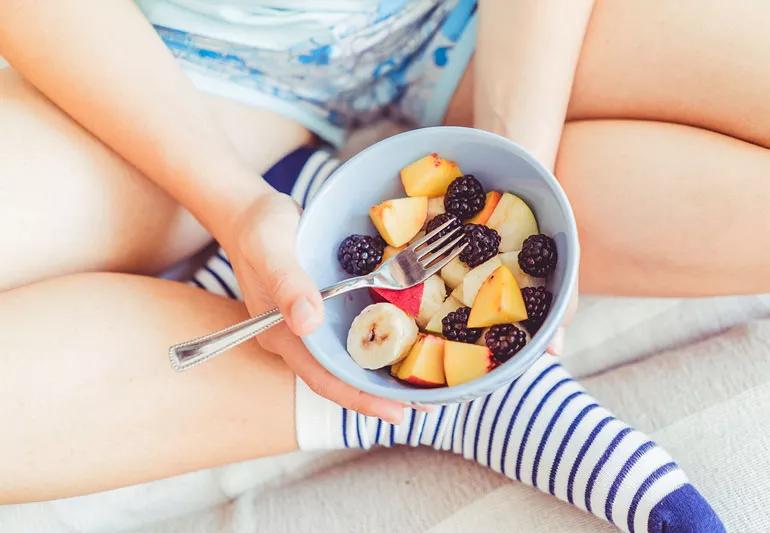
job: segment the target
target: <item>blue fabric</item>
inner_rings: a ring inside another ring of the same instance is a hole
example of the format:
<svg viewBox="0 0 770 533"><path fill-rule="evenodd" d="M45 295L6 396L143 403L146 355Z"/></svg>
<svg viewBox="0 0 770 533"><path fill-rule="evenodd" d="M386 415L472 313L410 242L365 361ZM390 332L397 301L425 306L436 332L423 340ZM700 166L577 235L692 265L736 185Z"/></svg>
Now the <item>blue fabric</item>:
<svg viewBox="0 0 770 533"><path fill-rule="evenodd" d="M294 185L302 169L310 157L318 149L311 147L304 146L297 149L284 157L263 174L264 179L274 188L280 192L287 194L291 194Z"/></svg>
<svg viewBox="0 0 770 533"><path fill-rule="evenodd" d="M169 0L144 0L139 3L168 48L179 61L199 88L254 105L265 106L300 122L328 142L338 145L345 131L363 126L386 115L419 126L434 125L440 121L473 52L476 33L476 0L383 0L343 12L325 8L323 0L284 9L258 9L242 15L246 23L232 16L217 17L217 2L205 8L194 2L173 2Z"/></svg>
<svg viewBox="0 0 770 533"><path fill-rule="evenodd" d="M648 526L648 532L653 533L722 533L726 531L722 522L708 503L691 484L686 484L669 494L654 507L649 515Z"/></svg>

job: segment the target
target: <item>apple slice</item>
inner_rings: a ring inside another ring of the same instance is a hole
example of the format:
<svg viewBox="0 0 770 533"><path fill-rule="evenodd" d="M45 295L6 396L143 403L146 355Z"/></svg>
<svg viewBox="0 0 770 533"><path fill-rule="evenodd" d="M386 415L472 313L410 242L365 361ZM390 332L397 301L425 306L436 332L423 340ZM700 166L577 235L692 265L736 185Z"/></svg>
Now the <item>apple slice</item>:
<svg viewBox="0 0 770 533"><path fill-rule="evenodd" d="M508 252L520 249L525 238L533 234L539 233L538 224L532 211L522 199L510 193L504 193L499 200L486 225L491 228L496 230L501 237L500 252Z"/></svg>
<svg viewBox="0 0 770 533"><path fill-rule="evenodd" d="M386 302L393 304L410 316L414 317L418 316L424 291L424 282L406 289L398 290L378 288L370 288L370 295L375 303Z"/></svg>
<svg viewBox="0 0 770 533"><path fill-rule="evenodd" d="M462 298L463 294L463 287L462 283L456 287L452 291L450 295L465 305L467 305L463 302Z"/></svg>
<svg viewBox="0 0 770 533"><path fill-rule="evenodd" d="M491 352L486 346L450 341L444 341L444 369L447 385L454 386L473 380L486 374L496 366Z"/></svg>
<svg viewBox="0 0 770 533"><path fill-rule="evenodd" d="M443 318L447 316L451 312L455 311L464 305L456 298L450 294L433 315L428 322L424 329L433 333L442 334L443 330L442 323Z"/></svg>
<svg viewBox="0 0 770 533"><path fill-rule="evenodd" d="M432 275L422 283L406 289L399 290L376 288L370 288L371 298L376 302L388 302L394 305L409 315L415 317L417 324L423 328L428 322L430 318L438 309L446 297L446 290L443 282L438 275Z"/></svg>
<svg viewBox="0 0 770 533"><path fill-rule="evenodd" d="M518 261L519 250L499 254L499 257L503 265L509 268L514 276L520 288L529 287L537 287L545 285L545 278L536 278L527 274L521 270Z"/></svg>
<svg viewBox="0 0 770 533"><path fill-rule="evenodd" d="M445 300L447 295L445 285L440 276L434 274L428 278L423 282L424 288L420 302L420 306L416 319L418 326L422 328L426 327L430 319L439 309Z"/></svg>
<svg viewBox="0 0 770 533"><path fill-rule="evenodd" d="M463 294L461 301L467 306L472 306L478 291L481 286L491 273L502 264L498 256L496 256L469 271L463 280Z"/></svg>
<svg viewBox="0 0 770 533"><path fill-rule="evenodd" d="M399 247L405 244L419 232L425 222L427 211L427 196L418 196L420 197L401 198L386 201L371 207L369 212L371 220L384 240L391 246Z"/></svg>
<svg viewBox="0 0 770 533"><path fill-rule="evenodd" d="M454 258L446 265L441 269L440 274L445 283L450 289L454 289L461 284L466 275L470 272L471 268L461 261L458 256Z"/></svg>
<svg viewBox="0 0 770 533"><path fill-rule="evenodd" d="M407 195L411 197L421 196L436 197L445 194L448 186L455 178L463 175L456 162L441 158L437 153L432 153L410 164L402 169L400 173L401 180Z"/></svg>
<svg viewBox="0 0 770 533"><path fill-rule="evenodd" d="M390 373L393 377L397 378L398 371L401 364L403 360L398 362L391 365L390 368Z"/></svg>
<svg viewBox="0 0 770 533"><path fill-rule="evenodd" d="M426 222L430 221L431 219L440 214L445 213L444 200L444 196L443 196L429 198L428 202Z"/></svg>
<svg viewBox="0 0 770 533"><path fill-rule="evenodd" d="M498 191L490 191L486 193L485 204L481 211L467 221L467 223L478 224L486 224L491 216L499 201L502 196Z"/></svg>
<svg viewBox="0 0 770 533"><path fill-rule="evenodd" d="M505 266L501 265L484 281L475 298L468 320L468 327L473 328L487 327L499 324L511 323L527 319L526 307L519 286L510 270Z"/></svg>
<svg viewBox="0 0 770 533"><path fill-rule="evenodd" d="M413 346L406 358L401 361L396 371L396 375L398 379L419 387L437 387L447 385L444 370L444 339L435 335L420 334L417 341Z"/></svg>

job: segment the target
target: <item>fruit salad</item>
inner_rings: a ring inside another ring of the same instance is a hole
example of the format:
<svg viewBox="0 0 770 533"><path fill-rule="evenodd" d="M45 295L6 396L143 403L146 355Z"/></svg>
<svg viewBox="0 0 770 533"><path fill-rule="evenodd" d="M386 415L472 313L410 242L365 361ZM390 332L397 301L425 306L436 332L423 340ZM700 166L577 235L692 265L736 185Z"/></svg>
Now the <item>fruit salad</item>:
<svg viewBox="0 0 770 533"><path fill-rule="evenodd" d="M438 387L459 385L482 376L514 357L538 331L550 310L552 296L544 284L557 265L557 250L552 237L540 233L536 218L527 204L512 192L486 191L477 176L462 173L458 164L433 152L401 169L400 176L406 196L388 200L371 207L369 214L377 235L349 235L339 246L337 257L342 268L351 275L366 275L414 241L442 225L448 224L435 239L450 233L462 231L466 246L458 256L422 283L405 290L370 289L372 301L352 322L347 336L347 350L355 362L365 369L375 370L387 367L394 378L417 387Z"/></svg>

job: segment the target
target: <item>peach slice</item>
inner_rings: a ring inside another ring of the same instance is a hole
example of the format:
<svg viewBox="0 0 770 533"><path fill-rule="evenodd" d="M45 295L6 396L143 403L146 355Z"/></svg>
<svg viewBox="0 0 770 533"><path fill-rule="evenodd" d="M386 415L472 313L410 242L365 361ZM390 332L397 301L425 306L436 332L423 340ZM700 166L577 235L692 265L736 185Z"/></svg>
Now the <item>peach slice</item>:
<svg viewBox="0 0 770 533"><path fill-rule="evenodd" d="M419 232L425 222L427 211L427 196L394 199L386 201L371 207L369 212L371 220L387 244L396 248L405 244Z"/></svg>
<svg viewBox="0 0 770 533"><path fill-rule="evenodd" d="M436 197L445 194L448 186L455 178L463 175L456 162L441 158L437 153L432 153L410 164L402 169L400 173L401 180L407 195L411 197L421 196Z"/></svg>
<svg viewBox="0 0 770 533"><path fill-rule="evenodd" d="M499 256L495 256L478 266L469 271L462 282L463 290L461 301L467 306L472 306L474 302L477 293L484 282L494 270L500 266L501 262Z"/></svg>
<svg viewBox="0 0 770 533"><path fill-rule="evenodd" d="M486 224L489 227L496 230L501 237L500 252L508 252L520 249L524 240L531 235L539 233L538 224L532 211L522 199L510 193L503 193Z"/></svg>
<svg viewBox="0 0 770 533"><path fill-rule="evenodd" d="M468 327L476 328L516 322L527 319L526 307L518 283L510 270L505 266L499 266L484 282L478 291L472 306L468 321Z"/></svg>
<svg viewBox="0 0 770 533"><path fill-rule="evenodd" d="M395 375L398 379L420 387L438 387L447 384L444 372L444 338L427 334L421 334L407 356L399 364Z"/></svg>
<svg viewBox="0 0 770 533"><path fill-rule="evenodd" d="M502 195L497 191L490 191L486 193L485 204L481 211L467 221L467 223L478 224L486 224L499 202Z"/></svg>
<svg viewBox="0 0 770 533"><path fill-rule="evenodd" d="M447 385L452 386L464 383L485 375L496 366L490 350L486 346L450 341L444 341L444 369Z"/></svg>

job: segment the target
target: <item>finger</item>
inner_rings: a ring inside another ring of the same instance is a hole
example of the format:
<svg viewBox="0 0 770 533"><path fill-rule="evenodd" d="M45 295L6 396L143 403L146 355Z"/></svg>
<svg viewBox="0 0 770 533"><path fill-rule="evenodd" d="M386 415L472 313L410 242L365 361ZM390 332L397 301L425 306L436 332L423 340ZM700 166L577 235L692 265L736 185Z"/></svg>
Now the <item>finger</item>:
<svg viewBox="0 0 770 533"><path fill-rule="evenodd" d="M295 336L285 326L277 326L260 337L260 343L268 350L281 353L288 366L316 393L348 409L370 416L378 417L392 424L398 424L402 421L404 405L398 401L377 397L359 390L345 383L334 376L321 366L307 350L299 338Z"/></svg>
<svg viewBox="0 0 770 533"><path fill-rule="evenodd" d="M578 301L579 289L577 281L570 295L570 300L561 325L565 327L569 325L572 321L577 311L578 305Z"/></svg>
<svg viewBox="0 0 770 533"><path fill-rule="evenodd" d="M551 354L557 356L561 355L563 353L565 329L563 327L559 327L556 332L554 336L548 346L546 351Z"/></svg>
<svg viewBox="0 0 770 533"><path fill-rule="evenodd" d="M271 194L269 198L255 205L259 212L259 222L246 227L241 245L242 252L258 277L267 295L286 317L286 322L294 334L301 336L309 334L323 322L323 304L318 290L312 279L304 272L297 259L295 238L299 217L298 207L288 196L280 194Z"/></svg>

